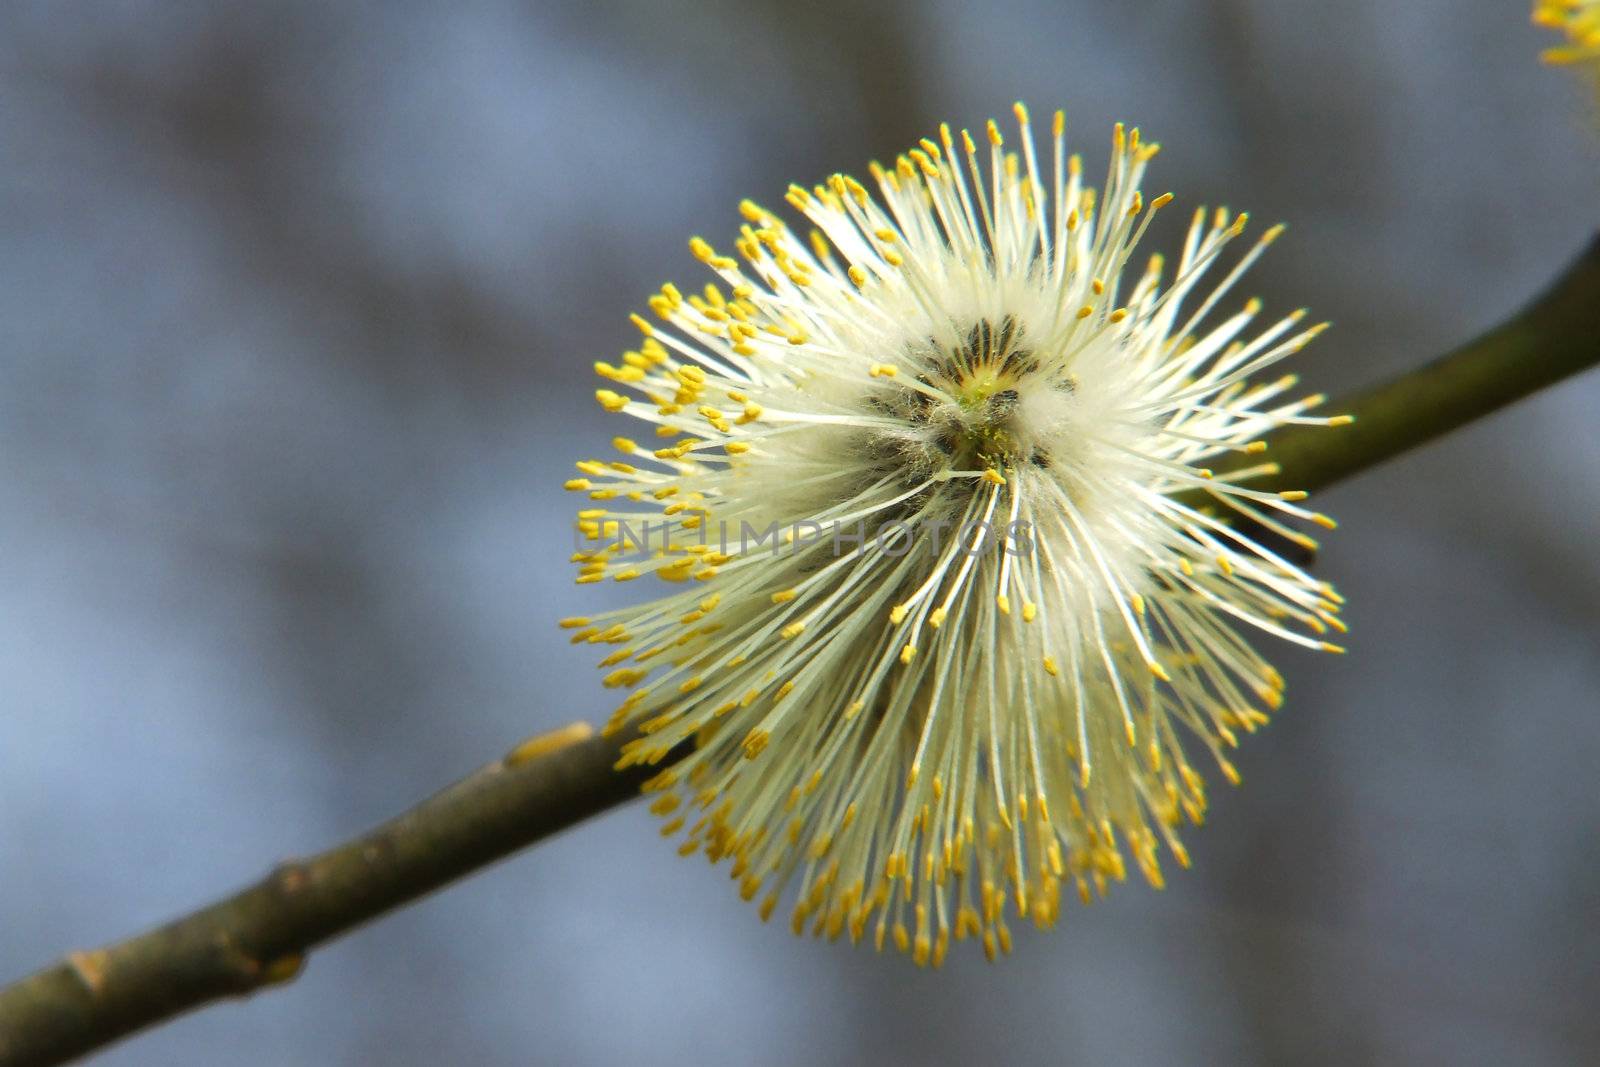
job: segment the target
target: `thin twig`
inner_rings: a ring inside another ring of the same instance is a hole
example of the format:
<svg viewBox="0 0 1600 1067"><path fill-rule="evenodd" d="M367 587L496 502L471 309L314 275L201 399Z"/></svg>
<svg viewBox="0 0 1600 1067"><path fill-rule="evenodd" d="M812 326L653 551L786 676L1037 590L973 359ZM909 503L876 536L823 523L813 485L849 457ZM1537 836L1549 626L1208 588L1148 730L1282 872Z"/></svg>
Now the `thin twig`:
<svg viewBox="0 0 1600 1067"><path fill-rule="evenodd" d="M636 795L648 771L615 772L620 740L601 740L582 722L535 738L368 833L310 858L282 863L259 882L227 898L143 935L93 951L73 952L60 962L0 991L0 1064L10 1067L61 1063L94 1050L140 1029L225 997L240 996L295 978L308 950Z"/></svg>
<svg viewBox="0 0 1600 1067"><path fill-rule="evenodd" d="M297 974L309 950L637 794L639 783L655 769L613 770L621 742L593 737L587 724L578 723L531 741L373 831L307 860L284 863L256 885L148 933L93 951L79 952L0 991L0 1067L59 1064L202 1005L290 980ZM1536 300L1509 321L1431 364L1331 405L1328 410L1355 414L1356 424L1339 431L1290 426L1269 438L1270 453L1284 468L1275 488L1317 489L1386 460L1600 362L1600 243L1599 239Z"/></svg>
<svg viewBox="0 0 1600 1067"><path fill-rule="evenodd" d="M1598 234L1581 254L1542 294L1516 315L1463 346L1419 368L1327 404L1328 413L1354 413L1357 422L1335 431L1307 425L1289 425L1269 437L1268 455L1283 468L1279 476L1252 482L1252 487L1316 490L1390 460L1597 364L1600 360L1600 238Z"/></svg>

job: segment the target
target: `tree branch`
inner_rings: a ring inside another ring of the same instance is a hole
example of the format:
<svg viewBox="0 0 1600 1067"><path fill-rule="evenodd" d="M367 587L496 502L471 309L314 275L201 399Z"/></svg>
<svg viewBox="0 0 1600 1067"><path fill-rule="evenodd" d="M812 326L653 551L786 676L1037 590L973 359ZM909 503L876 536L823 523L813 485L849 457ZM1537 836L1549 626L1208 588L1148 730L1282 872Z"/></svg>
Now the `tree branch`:
<svg viewBox="0 0 1600 1067"><path fill-rule="evenodd" d="M0 992L0 1066L59 1064L204 1004L293 979L312 948L634 796L650 769L615 772L620 741L596 738L589 724L579 722L533 739L370 832L313 857L281 864L261 881L232 896L143 935L93 951L78 952Z"/></svg>
<svg viewBox="0 0 1600 1067"><path fill-rule="evenodd" d="M249 888L151 932L96 950L77 953L0 991L0 1067L58 1064L202 1005L291 980L311 949L629 798L655 767L615 772L621 739L601 740L582 722L532 740L382 826L310 859L286 863ZM1270 453L1284 469L1270 487L1317 489L1393 457L1600 362L1600 243L1599 238L1544 294L1507 322L1433 363L1340 401L1329 409L1356 415L1356 423L1341 430L1291 426L1269 437Z"/></svg>
<svg viewBox="0 0 1600 1067"><path fill-rule="evenodd" d="M1600 238L1597 234L1584 251L1548 288L1515 316L1459 348L1419 368L1334 401L1326 410L1356 415L1355 424L1332 431L1316 426L1287 426L1268 437L1268 456L1281 464L1281 475L1251 482L1253 488L1317 490L1403 454L1600 362Z"/></svg>

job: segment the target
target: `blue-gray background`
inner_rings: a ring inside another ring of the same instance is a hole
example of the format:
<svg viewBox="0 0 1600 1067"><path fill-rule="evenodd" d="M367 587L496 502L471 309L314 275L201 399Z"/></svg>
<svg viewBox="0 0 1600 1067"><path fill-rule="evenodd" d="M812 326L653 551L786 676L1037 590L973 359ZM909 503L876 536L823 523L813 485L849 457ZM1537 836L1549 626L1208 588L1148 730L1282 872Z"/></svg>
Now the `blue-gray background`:
<svg viewBox="0 0 1600 1067"><path fill-rule="evenodd" d="M1600 214L1600 135L1583 81L1534 62L1545 40L1517 0L930 3L629 2L587 4L11 3L0 14L0 979L151 924L383 818L539 729L609 710L586 653L563 642L551 620L594 604L568 570L568 466L617 431L592 402L589 366L633 342L626 316L663 279L699 280L684 239L733 233L736 201L891 155L945 119L972 125L1024 98L1041 114L1060 104L1093 172L1119 118L1165 143L1149 187L1292 224L1247 285L1280 311L1305 303L1337 324L1301 363L1311 384L1342 390L1413 365L1507 315L1577 250ZM1592 1062L1600 1053L1600 746L1599 379L1572 383L1325 496L1343 522L1320 566L1351 598L1349 657L1282 656L1292 695L1283 716L1242 752L1244 788L1219 792L1211 823L1189 836L1196 865L1161 893L1127 885L991 968L963 949L940 974L761 925L720 873L675 857L642 809L620 810L318 953L295 985L186 1019L106 1055L106 1064L1030 1062Z"/></svg>

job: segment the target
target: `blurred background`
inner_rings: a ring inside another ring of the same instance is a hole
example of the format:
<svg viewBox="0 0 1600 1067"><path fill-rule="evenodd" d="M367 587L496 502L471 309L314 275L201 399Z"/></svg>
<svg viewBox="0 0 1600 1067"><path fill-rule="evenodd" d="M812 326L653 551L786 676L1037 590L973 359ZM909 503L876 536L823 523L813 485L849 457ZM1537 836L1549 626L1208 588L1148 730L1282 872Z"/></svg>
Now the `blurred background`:
<svg viewBox="0 0 1600 1067"><path fill-rule="evenodd" d="M0 980L157 922L375 823L545 727L609 711L588 651L569 647L552 622L607 595L572 583L564 477L616 431L593 403L590 364L635 342L627 317L662 280L703 281L684 244L692 232L726 244L739 201L891 156L937 126L1061 106L1092 174L1104 166L1111 123L1129 119L1166 145L1147 188L1292 224L1246 285L1279 312L1305 303L1337 325L1299 364L1310 384L1340 392L1428 359L1508 315L1576 254L1600 215L1600 141L1589 87L1569 72L1540 67L1526 3L1500 0L926 3L617 0L598 3L6 3L0 20ZM1159 894L1133 882L990 967L964 944L941 974L761 925L719 871L676 857L641 807L618 811L317 953L294 985L185 1019L105 1054L104 1064L789 1063L1576 1063L1600 1058L1600 728L1599 379L1591 375L1324 495L1343 523L1319 566L1350 598L1349 657L1274 652L1291 683L1286 711L1242 750L1243 788L1219 792L1209 825L1188 835L1196 865Z"/></svg>

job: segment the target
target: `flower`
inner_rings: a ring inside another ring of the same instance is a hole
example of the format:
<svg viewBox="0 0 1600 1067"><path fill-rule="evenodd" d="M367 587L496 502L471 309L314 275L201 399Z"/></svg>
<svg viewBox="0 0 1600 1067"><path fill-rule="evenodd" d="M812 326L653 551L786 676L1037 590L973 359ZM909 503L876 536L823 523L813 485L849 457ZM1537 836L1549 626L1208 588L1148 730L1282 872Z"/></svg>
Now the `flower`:
<svg viewBox="0 0 1600 1067"><path fill-rule="evenodd" d="M1557 64L1570 64L1600 59L1600 0L1536 0L1532 14L1533 23L1563 32L1568 40L1566 45L1546 49L1541 57L1547 62Z"/></svg>
<svg viewBox="0 0 1600 1067"><path fill-rule="evenodd" d="M600 405L653 428L654 448L619 436L620 461L586 460L569 487L595 502L579 513L581 584L651 575L685 586L673 596L563 623L579 642L611 644L606 685L633 688L606 728L638 727L621 765L671 763L647 783L666 836L687 829L680 851L724 859L765 920L794 887L793 929L885 941L937 966L954 938L976 937L990 957L1011 947L1005 905L1049 927L1069 878L1085 901L1125 874L1124 848L1158 887L1161 844L1186 865L1176 826L1201 820L1207 796L1186 749L1200 746L1236 781L1225 751L1280 704L1284 681L1240 633L1253 628L1316 649L1340 622L1334 589L1243 532L1239 517L1302 546L1314 544L1290 520L1333 523L1297 504L1306 494L1249 488L1278 467L1254 460L1264 432L1287 423L1349 421L1303 415L1321 399L1284 400L1296 379L1258 376L1319 333L1296 312L1252 334L1259 301L1225 316L1212 310L1282 227L1272 228L1199 301L1200 283L1247 221L1224 210L1197 213L1169 281L1160 256L1135 274L1127 260L1167 194L1146 202L1138 185L1158 147L1117 125L1104 194L1086 186L1055 114L1051 161L1040 161L1022 104L1019 156L989 122L985 150L947 128L872 176L878 194L843 174L786 198L815 228L801 237L769 210L746 200L736 259L694 237L689 247L723 282L687 295L669 284L648 302L661 325L634 316L644 341L617 366L600 362ZM1213 474L1213 461L1250 464Z"/></svg>

